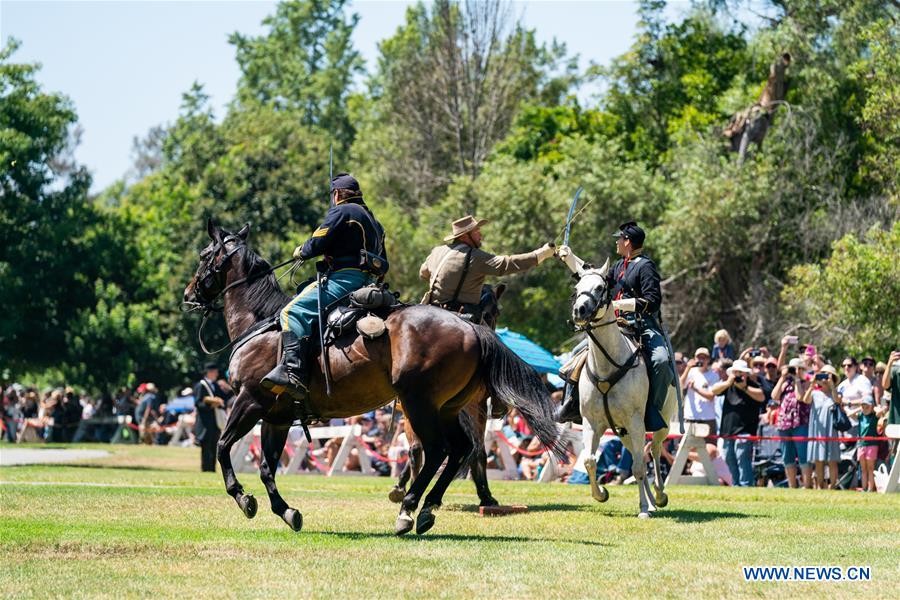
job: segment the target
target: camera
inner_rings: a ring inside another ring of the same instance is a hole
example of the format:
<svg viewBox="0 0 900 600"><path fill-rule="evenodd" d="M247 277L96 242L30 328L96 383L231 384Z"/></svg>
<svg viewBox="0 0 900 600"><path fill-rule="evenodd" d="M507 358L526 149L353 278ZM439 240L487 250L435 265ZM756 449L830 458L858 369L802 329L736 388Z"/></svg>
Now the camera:
<svg viewBox="0 0 900 600"><path fill-rule="evenodd" d="M798 336L786 336L786 340L788 344L797 344L799 340Z"/></svg>
<svg viewBox="0 0 900 600"><path fill-rule="evenodd" d="M796 367L788 367L787 372L789 375L796 376L797 372Z"/></svg>
<svg viewBox="0 0 900 600"><path fill-rule="evenodd" d="M827 373L817 373L815 376L815 380L821 381L825 381L829 380L831 376Z"/></svg>
<svg viewBox="0 0 900 600"><path fill-rule="evenodd" d="M750 350L749 355L752 358L757 357L761 355L761 351L759 349L755 348Z"/></svg>
<svg viewBox="0 0 900 600"><path fill-rule="evenodd" d="M742 376L736 376L734 381L736 382L734 383L743 383L744 381L744 377Z"/></svg>

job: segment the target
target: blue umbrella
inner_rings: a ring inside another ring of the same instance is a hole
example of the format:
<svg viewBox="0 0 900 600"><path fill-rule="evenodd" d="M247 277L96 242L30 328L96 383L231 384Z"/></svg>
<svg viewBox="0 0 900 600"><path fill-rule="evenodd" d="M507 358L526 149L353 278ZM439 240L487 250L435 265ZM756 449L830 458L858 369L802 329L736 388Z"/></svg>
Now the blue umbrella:
<svg viewBox="0 0 900 600"><path fill-rule="evenodd" d="M508 347L525 362L531 366L540 373L557 373L561 365L550 352L521 334L516 332L511 331L507 328L503 328L496 331L501 340Z"/></svg>

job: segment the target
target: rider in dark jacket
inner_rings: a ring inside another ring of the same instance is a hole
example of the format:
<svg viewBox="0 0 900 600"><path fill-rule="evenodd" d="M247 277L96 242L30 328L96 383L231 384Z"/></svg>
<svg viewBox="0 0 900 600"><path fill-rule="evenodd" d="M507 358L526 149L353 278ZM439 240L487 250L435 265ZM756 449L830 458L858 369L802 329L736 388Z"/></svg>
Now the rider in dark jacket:
<svg viewBox="0 0 900 600"><path fill-rule="evenodd" d="M293 257L308 260L322 255L328 268L328 276L322 290L323 302L328 305L385 275L388 268L384 243L384 230L364 202L357 179L342 172L331 181L332 204L323 222L303 245L296 248ZM262 387L276 394L286 393L297 401L304 401L308 393L309 370L306 363L313 326L318 320L318 283L314 282L306 287L285 306L280 315L283 354L281 362L261 380Z"/></svg>
<svg viewBox="0 0 900 600"><path fill-rule="evenodd" d="M607 275L617 316L637 326L641 334L642 348L650 379L650 390L645 418L645 424L648 431L655 431L667 426L660 413L665 402L668 389L674 379L667 343L662 331L660 310L662 298L659 273L653 261L643 253L644 232L633 220L621 225L616 234L616 252L623 257L612 266ZM557 415L559 422L580 421L579 400L577 394L577 386L570 386L567 396ZM578 273L578 267L584 263L574 255L569 247L564 246L559 249L559 256L573 272ZM574 351L579 352L581 347L586 347L586 340Z"/></svg>

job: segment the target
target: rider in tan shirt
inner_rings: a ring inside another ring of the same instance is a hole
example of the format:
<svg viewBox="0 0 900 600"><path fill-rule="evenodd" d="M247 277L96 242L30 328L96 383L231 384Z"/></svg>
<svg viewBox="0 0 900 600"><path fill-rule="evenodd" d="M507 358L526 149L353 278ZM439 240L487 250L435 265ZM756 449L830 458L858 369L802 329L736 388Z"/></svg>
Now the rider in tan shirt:
<svg viewBox="0 0 900 600"><path fill-rule="evenodd" d="M478 220L469 215L453 222L453 232L443 239L446 244L435 247L420 268L420 277L430 284L423 302L440 306L452 311L471 315L476 322L480 320L478 307L485 279L489 275L499 276L527 271L554 255L555 247L549 243L531 252L512 255L494 255L480 249L482 241L481 227L489 221L482 219Z"/></svg>

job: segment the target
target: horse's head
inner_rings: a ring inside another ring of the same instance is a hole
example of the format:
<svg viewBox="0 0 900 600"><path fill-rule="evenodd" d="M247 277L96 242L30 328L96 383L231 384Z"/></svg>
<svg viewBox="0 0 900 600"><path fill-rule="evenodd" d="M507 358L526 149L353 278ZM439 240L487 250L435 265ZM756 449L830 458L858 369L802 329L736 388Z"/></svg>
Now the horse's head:
<svg viewBox="0 0 900 600"><path fill-rule="evenodd" d="M607 274L609 267L609 259L600 269L587 269L583 271L575 289L575 298L572 309L572 321L579 326L584 326L593 321L602 319L609 308L612 299L611 291L607 282Z"/></svg>
<svg viewBox="0 0 900 600"><path fill-rule="evenodd" d="M482 323L492 329L496 329L497 324L501 310L499 301L507 288L506 284L500 284L495 288L489 285L483 285L482 292L479 304L481 309L482 319Z"/></svg>
<svg viewBox="0 0 900 600"><path fill-rule="evenodd" d="M227 286L226 279L233 262L232 258L245 244L250 228L249 224L245 224L237 233L232 233L214 224L211 217L207 224L208 233L211 241L200 253L200 259L198 269L185 289L183 298L185 306L191 309L204 308L209 308Z"/></svg>

